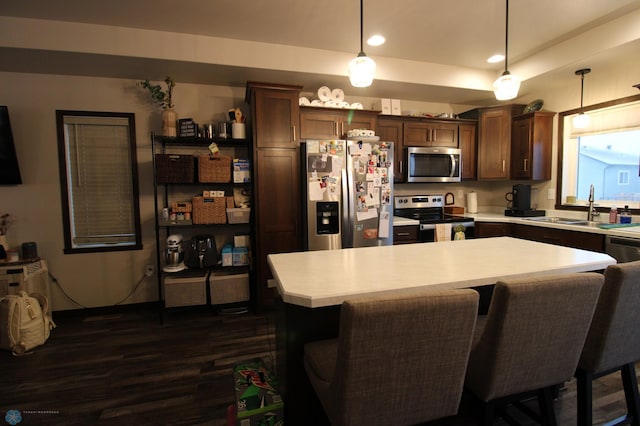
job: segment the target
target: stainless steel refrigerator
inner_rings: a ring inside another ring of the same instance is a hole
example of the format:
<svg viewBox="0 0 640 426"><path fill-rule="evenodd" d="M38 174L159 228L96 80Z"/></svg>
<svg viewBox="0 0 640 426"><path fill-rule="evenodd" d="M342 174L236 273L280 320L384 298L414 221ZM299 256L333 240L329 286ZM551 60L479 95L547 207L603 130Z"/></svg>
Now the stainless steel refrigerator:
<svg viewBox="0 0 640 426"><path fill-rule="evenodd" d="M305 221L304 246L306 250L328 250L355 247L393 245L393 143L375 140L375 136L356 140L306 140L301 143L302 186L306 201L303 205L304 209L303 217Z"/></svg>

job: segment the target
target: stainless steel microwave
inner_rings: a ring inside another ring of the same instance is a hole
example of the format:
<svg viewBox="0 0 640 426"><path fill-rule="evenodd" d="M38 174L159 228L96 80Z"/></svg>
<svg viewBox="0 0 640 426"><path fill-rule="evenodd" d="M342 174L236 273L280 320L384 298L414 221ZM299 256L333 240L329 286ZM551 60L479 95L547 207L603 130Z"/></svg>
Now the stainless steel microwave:
<svg viewBox="0 0 640 426"><path fill-rule="evenodd" d="M407 182L457 182L461 181L461 150L457 148L437 147L407 147Z"/></svg>

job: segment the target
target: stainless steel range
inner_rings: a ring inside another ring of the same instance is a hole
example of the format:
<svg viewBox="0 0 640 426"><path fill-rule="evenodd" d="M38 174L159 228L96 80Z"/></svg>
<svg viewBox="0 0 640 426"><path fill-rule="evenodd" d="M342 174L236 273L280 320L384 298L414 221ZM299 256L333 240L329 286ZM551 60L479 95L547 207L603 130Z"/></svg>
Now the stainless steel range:
<svg viewBox="0 0 640 426"><path fill-rule="evenodd" d="M435 242L436 224L444 223L451 223L452 233L451 239L454 239L455 230L459 224L464 227L465 239L475 238L475 223L473 218L454 215L449 215L444 213L444 195L438 194L433 195L424 195L396 196L394 199L394 216L398 216L418 220L420 224L419 242Z"/></svg>

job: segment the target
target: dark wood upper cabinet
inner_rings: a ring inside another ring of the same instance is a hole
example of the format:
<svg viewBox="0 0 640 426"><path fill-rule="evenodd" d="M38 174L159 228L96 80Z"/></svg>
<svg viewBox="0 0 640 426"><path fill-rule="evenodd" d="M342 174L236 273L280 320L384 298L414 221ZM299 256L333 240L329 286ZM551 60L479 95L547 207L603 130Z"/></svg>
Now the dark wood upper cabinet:
<svg viewBox="0 0 640 426"><path fill-rule="evenodd" d="M404 146L448 147L458 148L458 124L454 122L440 122L431 120L428 122L406 122L404 130Z"/></svg>
<svg viewBox="0 0 640 426"><path fill-rule="evenodd" d="M403 145L403 122L401 118L386 117L382 117L377 120L376 127L376 134L379 136L381 141L388 141L394 143L394 182L398 183L404 181L404 168L406 165L404 158Z"/></svg>
<svg viewBox="0 0 640 426"><path fill-rule="evenodd" d="M334 109L318 107L301 107L300 124L300 135L301 139L317 139L346 138L348 131L352 129L361 129L376 130L376 121L378 111L343 109Z"/></svg>
<svg viewBox="0 0 640 426"><path fill-rule="evenodd" d="M296 86L279 86L283 89L275 89L273 85L262 85L258 83L248 83L248 96L247 101L254 104L254 108L257 114L252 117L253 121L255 147L260 148L293 148L297 147L299 140L298 130L299 114L298 98L300 89Z"/></svg>
<svg viewBox="0 0 640 426"><path fill-rule="evenodd" d="M552 141L553 123L554 112L540 111L514 117L512 121L511 171L511 178L525 180L551 180Z"/></svg>
<svg viewBox="0 0 640 426"><path fill-rule="evenodd" d="M477 124L473 123L474 124L459 124L459 147L461 151L462 165L461 178L464 180L475 180L477 176L476 160L477 156Z"/></svg>

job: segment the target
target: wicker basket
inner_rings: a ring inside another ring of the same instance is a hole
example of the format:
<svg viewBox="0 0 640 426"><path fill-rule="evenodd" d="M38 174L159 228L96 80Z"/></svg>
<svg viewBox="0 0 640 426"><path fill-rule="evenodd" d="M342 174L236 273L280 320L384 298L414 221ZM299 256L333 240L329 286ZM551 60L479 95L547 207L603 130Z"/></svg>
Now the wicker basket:
<svg viewBox="0 0 640 426"><path fill-rule="evenodd" d="M192 212L192 202L188 201L183 201L181 202L172 202L171 212L177 212L175 213L182 212Z"/></svg>
<svg viewBox="0 0 640 426"><path fill-rule="evenodd" d="M221 156L200 155L198 158L198 174L199 182L212 183L227 183L231 181L231 157Z"/></svg>
<svg viewBox="0 0 640 426"><path fill-rule="evenodd" d="M226 202L225 197L206 198L198 196L192 198L193 211L192 216L193 224L224 224L227 222L226 209Z"/></svg>
<svg viewBox="0 0 640 426"><path fill-rule="evenodd" d="M157 183L190 183L194 182L194 157L191 155L165 154L156 154L155 157Z"/></svg>

